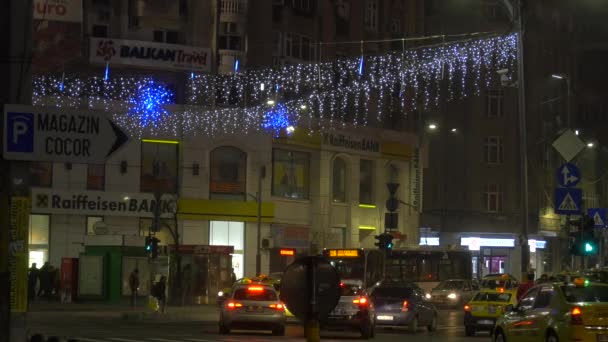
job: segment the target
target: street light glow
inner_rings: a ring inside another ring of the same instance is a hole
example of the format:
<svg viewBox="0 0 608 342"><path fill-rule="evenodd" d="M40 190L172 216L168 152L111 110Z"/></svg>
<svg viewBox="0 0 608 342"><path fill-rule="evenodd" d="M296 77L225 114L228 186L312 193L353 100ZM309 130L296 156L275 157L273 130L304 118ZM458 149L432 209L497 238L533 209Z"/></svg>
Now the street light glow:
<svg viewBox="0 0 608 342"><path fill-rule="evenodd" d="M428 127L429 129L434 130L438 127L437 126L436 124L430 124Z"/></svg>
<svg viewBox="0 0 608 342"><path fill-rule="evenodd" d="M580 133L581 132L577 129L576 131L575 129L575 135L577 135L577 137Z"/></svg>
<svg viewBox="0 0 608 342"><path fill-rule="evenodd" d="M588 142L587 145L588 148L593 148L594 147L594 143L592 142Z"/></svg>
<svg viewBox="0 0 608 342"><path fill-rule="evenodd" d="M291 125L286 127L286 132L289 134L293 133L295 131L295 127Z"/></svg>
<svg viewBox="0 0 608 342"><path fill-rule="evenodd" d="M552 78L561 80L564 79L564 76L559 74L552 74L552 76L551 74Z"/></svg>
<svg viewBox="0 0 608 342"><path fill-rule="evenodd" d="M456 133L457 132L457 128L453 128L452 127L451 132Z"/></svg>
<svg viewBox="0 0 608 342"><path fill-rule="evenodd" d="M271 99L267 101L267 104L270 105L274 105L275 103L275 101Z"/></svg>
<svg viewBox="0 0 608 342"><path fill-rule="evenodd" d="M302 104L300 107L300 109L304 110L308 107L304 104Z"/></svg>

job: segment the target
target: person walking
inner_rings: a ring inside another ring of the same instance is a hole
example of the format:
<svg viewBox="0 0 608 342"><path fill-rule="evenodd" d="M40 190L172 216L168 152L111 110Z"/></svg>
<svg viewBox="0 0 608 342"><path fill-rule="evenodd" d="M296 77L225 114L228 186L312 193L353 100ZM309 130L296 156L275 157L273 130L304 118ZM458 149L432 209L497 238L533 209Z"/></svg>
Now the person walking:
<svg viewBox="0 0 608 342"><path fill-rule="evenodd" d="M166 302L166 276L161 276L160 281L155 284L154 289L154 296L158 301L160 312L163 313L165 312Z"/></svg>
<svg viewBox="0 0 608 342"><path fill-rule="evenodd" d="M136 267L131 273L129 277L129 286L131 293L131 298L130 303L131 307L136 307L136 303L140 284L138 267L137 269Z"/></svg>
<svg viewBox="0 0 608 342"><path fill-rule="evenodd" d="M48 297L50 293L49 294L49 290L51 285L51 275L52 267L49 262L45 262L41 268L39 272L39 277L40 285L39 290L37 296L40 297Z"/></svg>
<svg viewBox="0 0 608 342"><path fill-rule="evenodd" d="M36 287L39 279L40 271L37 267L37 263L32 263L30 270L29 268L28 277L28 299L33 300L35 299L36 295Z"/></svg>
<svg viewBox="0 0 608 342"><path fill-rule="evenodd" d="M535 285L534 277L534 273L528 273L527 276L527 282L525 283L520 284L517 290L516 296L518 301L525 295L527 291Z"/></svg>

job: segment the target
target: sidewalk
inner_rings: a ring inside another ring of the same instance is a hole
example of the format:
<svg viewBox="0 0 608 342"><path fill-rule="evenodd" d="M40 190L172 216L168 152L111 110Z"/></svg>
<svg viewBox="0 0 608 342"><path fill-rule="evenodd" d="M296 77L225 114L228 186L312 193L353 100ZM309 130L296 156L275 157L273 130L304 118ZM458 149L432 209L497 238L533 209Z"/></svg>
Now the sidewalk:
<svg viewBox="0 0 608 342"><path fill-rule="evenodd" d="M165 313L154 313L147 305L147 300L142 299L138 306L134 308L124 304L100 303L91 302L66 304L57 302L37 301L30 304L29 311L29 315L40 316L50 315L59 313L63 316L72 314L81 317L109 317L120 318L124 320L151 320L160 322L167 321L217 321L219 317L219 306L213 305L166 306Z"/></svg>

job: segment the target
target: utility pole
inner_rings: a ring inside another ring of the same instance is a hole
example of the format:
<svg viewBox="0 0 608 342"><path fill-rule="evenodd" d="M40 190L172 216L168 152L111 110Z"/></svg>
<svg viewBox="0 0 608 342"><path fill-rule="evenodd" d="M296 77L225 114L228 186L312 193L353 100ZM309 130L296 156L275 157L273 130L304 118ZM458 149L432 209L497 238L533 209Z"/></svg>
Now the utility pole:
<svg viewBox="0 0 608 342"><path fill-rule="evenodd" d="M257 239L256 262L256 276L261 274L261 223L262 195L262 182L265 175L265 167L261 166L258 171L258 187L256 195L257 209Z"/></svg>
<svg viewBox="0 0 608 342"><path fill-rule="evenodd" d="M32 24L33 9L31 0L14 1L8 0L0 0L0 5L3 9L0 14L0 68L0 104L31 104L31 76ZM9 246L11 238L8 227L12 226L9 212L11 197L14 193L14 188L11 162L0 157L0 298L0 342L21 342L26 340L26 313L13 311L10 305L11 290L16 284L11 284L9 268ZM0 121L0 145L4 143L3 130L3 117ZM21 241L27 249L28 241ZM19 265L19 267L26 267L29 265Z"/></svg>
<svg viewBox="0 0 608 342"><path fill-rule="evenodd" d="M517 34L517 64L518 112L520 147L520 180L521 212L521 230L519 240L522 252L521 257L521 264L522 280L525 276L529 269L530 259L530 252L528 244L529 217L528 178L527 123L525 87L524 52L524 37L525 29L524 8L523 8L525 0L502 0L514 24L514 29Z"/></svg>

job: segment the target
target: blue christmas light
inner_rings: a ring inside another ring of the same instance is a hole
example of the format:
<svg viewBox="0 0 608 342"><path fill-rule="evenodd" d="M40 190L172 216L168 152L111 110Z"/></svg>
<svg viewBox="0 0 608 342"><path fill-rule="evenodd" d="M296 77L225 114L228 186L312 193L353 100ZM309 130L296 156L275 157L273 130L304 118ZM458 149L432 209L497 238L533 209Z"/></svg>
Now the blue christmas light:
<svg viewBox="0 0 608 342"><path fill-rule="evenodd" d="M359 61L359 67L358 72L361 77L363 75L364 65L364 59L362 55Z"/></svg>
<svg viewBox="0 0 608 342"><path fill-rule="evenodd" d="M195 75L194 72L191 72L190 76L193 81L195 79Z"/></svg>
<svg viewBox="0 0 608 342"><path fill-rule="evenodd" d="M262 125L263 129L267 131L272 131L277 136L282 130L286 130L290 127L293 127L294 125L290 117L291 115L287 107L282 104L278 104L270 110L265 113L263 118ZM291 129L287 131L294 131Z"/></svg>
<svg viewBox="0 0 608 342"><path fill-rule="evenodd" d="M234 71L236 74L239 70L239 59L236 59L234 65Z"/></svg>
<svg viewBox="0 0 608 342"><path fill-rule="evenodd" d="M106 65L104 77L104 81L107 81L109 78L109 64L110 63L106 62Z"/></svg>
<svg viewBox="0 0 608 342"><path fill-rule="evenodd" d="M157 126L164 115L168 115L168 111L162 106L172 103L173 99L173 93L163 85L150 80L150 81L138 87L136 94L128 101L131 103L130 114L139 118L139 122L142 127L146 127L151 124Z"/></svg>

